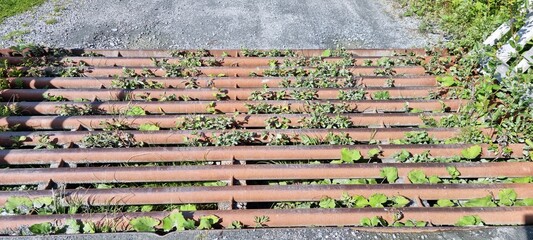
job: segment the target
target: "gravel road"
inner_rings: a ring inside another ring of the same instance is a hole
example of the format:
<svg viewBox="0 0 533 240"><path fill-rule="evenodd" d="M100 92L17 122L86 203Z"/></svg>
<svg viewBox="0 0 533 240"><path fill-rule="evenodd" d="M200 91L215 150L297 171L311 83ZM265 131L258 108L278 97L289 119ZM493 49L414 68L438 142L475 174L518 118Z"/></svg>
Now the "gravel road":
<svg viewBox="0 0 533 240"><path fill-rule="evenodd" d="M263 0L259 1L243 0L224 1L220 0L151 0L147 1L131 0L86 0L82 1L62 0L53 0L27 13L7 19L0 27L0 47L8 47L21 40L26 42L58 47L103 48L204 48L212 49L233 48L329 48L340 46L351 48L391 48L424 47L435 43L440 40L438 36L424 36L418 32L418 22L411 18L400 18L398 8L389 0L290 0Z"/></svg>

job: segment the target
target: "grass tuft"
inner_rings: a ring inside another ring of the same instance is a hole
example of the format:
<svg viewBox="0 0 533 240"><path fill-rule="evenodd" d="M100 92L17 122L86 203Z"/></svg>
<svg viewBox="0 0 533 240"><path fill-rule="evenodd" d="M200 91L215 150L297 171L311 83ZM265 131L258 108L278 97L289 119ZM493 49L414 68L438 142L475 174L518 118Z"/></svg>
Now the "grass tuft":
<svg viewBox="0 0 533 240"><path fill-rule="evenodd" d="M0 23L1 23L7 18L26 11L45 2L45 0L1 0L0 3Z"/></svg>

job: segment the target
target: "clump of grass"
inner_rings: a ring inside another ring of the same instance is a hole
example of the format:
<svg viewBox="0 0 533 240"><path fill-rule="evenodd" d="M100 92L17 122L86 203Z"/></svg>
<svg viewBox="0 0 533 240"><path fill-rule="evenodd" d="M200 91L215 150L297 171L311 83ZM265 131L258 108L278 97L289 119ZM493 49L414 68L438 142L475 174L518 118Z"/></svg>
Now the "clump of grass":
<svg viewBox="0 0 533 240"><path fill-rule="evenodd" d="M1 23L7 18L26 11L45 2L45 0L4 0L0 1L0 23Z"/></svg>
<svg viewBox="0 0 533 240"><path fill-rule="evenodd" d="M52 25L57 23L58 21L57 19L53 18L45 20L45 23L48 25Z"/></svg>
<svg viewBox="0 0 533 240"><path fill-rule="evenodd" d="M24 35L29 33L31 31L27 30L16 30L11 32L10 32L2 37L3 40L8 40L6 41L17 39L15 38L19 38Z"/></svg>

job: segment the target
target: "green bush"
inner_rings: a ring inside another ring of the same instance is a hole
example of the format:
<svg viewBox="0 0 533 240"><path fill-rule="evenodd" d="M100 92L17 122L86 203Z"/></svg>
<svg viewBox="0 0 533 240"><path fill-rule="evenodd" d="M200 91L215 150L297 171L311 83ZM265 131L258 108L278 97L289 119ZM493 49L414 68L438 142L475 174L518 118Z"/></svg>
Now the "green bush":
<svg viewBox="0 0 533 240"><path fill-rule="evenodd" d="M523 22L524 15L520 10L526 0L399 0L400 3L407 8L406 15L410 16L414 15L424 18L423 26L432 25L437 25L452 39L449 48L453 49L462 48L470 49L477 43L481 42L494 30L500 25L513 17L518 18L516 24L519 25Z"/></svg>

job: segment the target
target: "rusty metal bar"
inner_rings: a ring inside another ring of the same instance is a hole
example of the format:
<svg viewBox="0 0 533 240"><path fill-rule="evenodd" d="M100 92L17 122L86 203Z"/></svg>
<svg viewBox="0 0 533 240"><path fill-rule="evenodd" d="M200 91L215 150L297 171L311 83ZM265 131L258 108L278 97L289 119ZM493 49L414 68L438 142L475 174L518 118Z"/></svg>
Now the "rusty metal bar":
<svg viewBox="0 0 533 240"><path fill-rule="evenodd" d="M86 57L70 56L72 57L57 58L56 60L60 62L79 63L83 63L89 66L112 67L120 66L133 67L152 67L156 65L154 61L162 61L164 60L171 64L178 64L184 59L176 57L160 58L138 57ZM289 57L200 57L199 60L204 63L210 61L214 61L214 66L239 67L245 67L268 66L274 61L281 64L286 60L301 60L301 58ZM382 57L376 56L372 57L358 56L350 58L354 61L353 65L365 66L368 64L375 66ZM423 56L387 56L388 59L398 62L397 66L402 66L401 61L404 60L415 59L427 63L433 58L430 56L421 57ZM24 59L23 57L0 57L0 61L4 61L7 60L9 64L16 65L22 64ZM321 57L321 61L326 62L337 62L345 59L343 58L337 57ZM412 66L416 64L410 64L406 66ZM310 59L304 57L306 61Z"/></svg>
<svg viewBox="0 0 533 240"><path fill-rule="evenodd" d="M236 131L254 133L255 136L261 136L264 138L258 138L257 142L267 143L271 141L273 136L280 134L284 134L290 137L291 142L301 142L301 137L306 136L323 139L329 134L346 134L355 141L360 142L367 142L371 140L377 140L382 143L386 143L393 139L400 139L404 138L406 133L413 131L423 131L427 132L429 136L435 139L442 140L458 136L461 131L456 128L427 128L423 129L403 128L352 128L350 129L245 129L217 130L203 130L193 131L181 130L137 131L126 130L122 131L132 135L136 141L148 144L182 144L186 143L185 138L189 138L198 135L194 133L201 133L208 137L211 137L225 133ZM23 146L34 146L38 144L42 136L47 136L49 140L57 144L80 143L83 137L102 132L88 131L43 131L25 132L18 131L14 132L0 132L0 146L11 146L14 144L19 144ZM493 129L481 129L486 136L491 136L493 133ZM20 137L25 137L25 141L13 141ZM267 136L262 136L263 133L267 133Z"/></svg>
<svg viewBox="0 0 533 240"><path fill-rule="evenodd" d="M221 75L239 77L246 77L253 73L262 77L266 69L267 71L271 67L247 67L249 68L241 67L199 67L195 69L200 71L200 76L217 76ZM98 77L121 76L123 73L123 68L111 67L93 67L84 71L83 75L90 77ZM404 67L393 67L392 70L398 75L407 75L412 76L421 75L425 75L425 68L418 66L408 66ZM349 67L348 70L355 75L376 75L375 71L381 68L379 67ZM161 77L165 76L167 72L161 68L151 67L140 68L136 67L137 68L128 68L131 70L140 75L145 70L149 70L156 76ZM302 68L306 71L310 71L314 68L304 67Z"/></svg>
<svg viewBox="0 0 533 240"><path fill-rule="evenodd" d="M39 78L26 77L22 78L9 78L8 80L12 88L16 87L16 84L20 84L26 88L38 89L39 88L45 88L49 89L56 88L95 88L99 89L104 88L112 88L112 82L115 78L101 77L95 78L81 77L77 78L57 77L43 77ZM297 78L291 77L284 78L274 77L212 77L198 77L193 80L199 87L206 88L214 87L219 88L260 88L266 86L272 88L280 87L284 79L290 83L294 84ZM437 82L434 76L419 76L411 77L395 76L393 77L361 77L357 82L363 86L372 87L384 87L388 79L394 79L394 86L398 87L421 86L436 86ZM166 88L186 88L190 78L152 78L142 78L150 81L160 83ZM335 79L330 80L335 82Z"/></svg>
<svg viewBox="0 0 533 240"><path fill-rule="evenodd" d="M453 166L461 173L460 178L510 177L524 177L533 176L533 162L508 162L476 163L413 163L347 164L343 165L331 164L270 164L248 165L225 165L211 166L207 165L189 166L125 167L92 167L68 168L45 168L1 169L0 185L42 184L50 182L69 184L102 183L170 182L217 181L232 178L239 180L281 180L342 179L365 178L381 178L380 171L386 167L393 167L398 169L398 175L403 178L411 171L417 169L422 171L428 176L437 176L441 178L450 178L449 174L445 167Z"/></svg>
<svg viewBox="0 0 533 240"><path fill-rule="evenodd" d="M533 215L533 207L502 207L498 208L400 208L396 209L390 208L335 209L260 209L185 212L184 215L188 218L198 219L202 216L215 215L221 218L221 226L228 226L234 221L240 221L246 226L255 226L254 218L258 216L269 216L269 221L264 224L268 227L297 227L320 226L356 226L360 224L362 218L369 218L380 216L390 223L394 222L394 217L400 211L404 218L421 221L425 221L438 226L453 226L462 217L469 215L477 215L488 225L519 225L532 224L533 220L529 216ZM130 219L143 216L148 216L159 219L169 216L170 212L152 212L148 213L105 213L49 215L19 216L6 216L0 217L0 230L16 229L22 226L45 222L57 222L61 224L68 219L75 219L103 224L110 223L119 231L129 229L129 223ZM414 228L410 231L420 232L424 228ZM381 231L387 228L380 228Z"/></svg>
<svg viewBox="0 0 533 240"><path fill-rule="evenodd" d="M297 113L309 113L313 111L309 108L311 104L344 104L354 113L399 112L409 112L411 108L426 112L441 111L453 112L458 110L465 101L461 100L394 100L372 101L368 100L358 101L323 100L303 101L293 100L271 101L253 101L226 100L216 102L214 108L218 111L224 113L233 113L235 112L246 113L250 111L248 105L256 106L259 104L268 104L274 107L286 107L288 112ZM88 106L99 114L117 114L122 113L135 106L141 107L149 114L205 114L210 113L212 101L165 101L161 102L157 101L152 102L140 101L108 101L106 102L18 102L14 103L8 102L0 102L0 106L16 106L21 113L25 115L37 115L41 114L50 115L58 114L64 105L72 107L83 107Z"/></svg>
<svg viewBox="0 0 533 240"><path fill-rule="evenodd" d="M0 150L0 164L18 165L23 164L48 164L61 162L72 163L129 163L207 161L261 161L282 160L286 161L305 160L326 160L339 159L343 148L359 150L364 157L368 157L367 151L378 147L381 151L381 157L390 158L395 154L404 149L409 151L413 154L420 154L428 150L433 157L451 157L460 156L462 150L472 145L459 144L455 145L423 145L409 144L407 145L383 145L331 146L327 145L311 146L241 146L219 147L157 147L129 148L127 152L122 149L70 149L36 150L31 151L23 150ZM512 144L507 147L512 151L511 157L522 157L524 144ZM490 145L482 145L481 158L497 158L501 156L496 152L488 151Z"/></svg>
<svg viewBox="0 0 533 240"><path fill-rule="evenodd" d="M136 57L67 57L60 60L76 63L80 63L82 62L89 66L108 67L122 66L131 67L154 67L154 61L160 61L165 60L171 64L179 64L184 58L158 58ZM202 57L198 59L202 62L214 61L221 66L230 67L247 67L268 66L272 62L276 62L280 64L287 60L298 60L298 58L290 57L210 57ZM354 64L360 66L364 63L369 63L375 66L381 57L353 57ZM337 62L342 60L345 58L335 57L323 57L321 61L328 62ZM22 58L14 58L5 58L12 64L21 63ZM397 60L409 59L409 57L397 56L392 56L390 57L386 57L394 61ZM424 62L429 62L432 57L426 57L413 57Z"/></svg>
<svg viewBox="0 0 533 240"><path fill-rule="evenodd" d="M533 189L530 184L429 184L375 184L373 185L259 185L212 187L172 187L150 188L123 188L101 189L66 189L59 192L63 201L80 203L91 206L112 205L178 204L197 203L195 204L226 202L224 201L249 202L318 201L325 197L340 199L344 192L350 195L360 195L367 198L376 193L380 193L390 197L400 195L412 199L419 198L423 200L435 200L442 199L463 200L484 197L491 194L498 199L498 192L504 189L513 189L520 198L533 198ZM0 192L0 205L4 205L9 197L18 196L33 198L52 196L57 193L57 190L37 190L33 191Z"/></svg>
<svg viewBox="0 0 533 240"><path fill-rule="evenodd" d="M103 49L67 49L72 55L80 56L83 54L96 54L103 55L106 57L171 57L172 50L161 50L157 49L151 50L137 50L119 49L115 50ZM407 55L425 55L427 50L420 48L412 48L410 49L346 49L345 52L355 56L360 56L377 57L384 56ZM226 49L224 50L208 50L209 54L215 57L229 56L234 57L238 57L242 56L242 49ZM322 56L324 50L316 49L287 49L292 51L299 56ZM0 49L1 56L15 56L14 51L10 49ZM177 51L191 52L195 52L198 50L190 49L181 49ZM440 50L440 53L447 54L447 50ZM269 51L265 49L256 49L263 51Z"/></svg>
<svg viewBox="0 0 533 240"><path fill-rule="evenodd" d="M0 118L0 126L21 129L78 129L82 128L91 129L102 129L106 122L120 122L132 128L137 128L143 124L156 124L164 129L172 128L176 128L176 121L184 116L161 115L155 116L104 116L72 116L68 117L52 116L13 116ZM384 127L391 126L418 126L423 124L421 116L432 118L438 120L452 114L433 114L425 113L421 114L401 113L369 114L356 113L354 114L341 114L347 117L353 123L355 127L360 126ZM285 117L291 121L288 125L296 128L301 127L299 121L306 117L310 117L310 114L266 114L246 115L240 114L235 116L235 119L241 128L264 128L266 120L272 117ZM235 115L228 114L220 115L206 115L206 117L218 117L222 116L231 117ZM329 117L335 117L335 114L330 114Z"/></svg>
<svg viewBox="0 0 533 240"><path fill-rule="evenodd" d="M193 100L205 100L214 101L219 100L216 94L224 93L227 99L238 100L247 100L255 92L261 92L261 89L247 88L215 89L207 89L139 89L135 90L117 89L12 89L0 90L0 97L3 99L15 99L19 101L41 101L46 100L45 95L61 96L69 100L81 99L116 100L141 100L145 97L159 99L173 95L179 98L189 98ZM428 94L433 93L444 96L447 90L434 87L410 87L376 88L372 87L365 89L367 98L372 98L374 93L381 91L388 91L391 98L403 99L422 98L427 98ZM340 91L348 91L353 89L342 89L320 88L315 90L317 99L338 99ZM285 91L287 95L282 99L295 99L290 95L296 91L307 91L310 89L288 88L272 88L267 91L278 92Z"/></svg>

